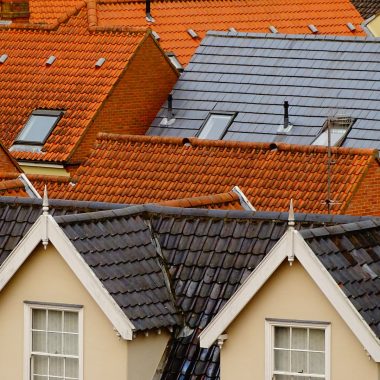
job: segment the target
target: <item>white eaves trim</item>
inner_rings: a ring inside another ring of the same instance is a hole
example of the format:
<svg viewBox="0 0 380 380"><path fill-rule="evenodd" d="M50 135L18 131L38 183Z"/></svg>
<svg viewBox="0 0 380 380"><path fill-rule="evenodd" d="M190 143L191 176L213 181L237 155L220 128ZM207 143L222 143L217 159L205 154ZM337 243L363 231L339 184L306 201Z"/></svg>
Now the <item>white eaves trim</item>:
<svg viewBox="0 0 380 380"><path fill-rule="evenodd" d="M380 362L380 341L359 313L304 240L298 231L292 230L288 230L284 235L236 292L199 336L200 342L200 346L204 348L209 348L227 328L236 317L265 283L285 259L291 256L291 249L294 255L348 326L375 362Z"/></svg>
<svg viewBox="0 0 380 380"><path fill-rule="evenodd" d="M122 338L126 340L132 340L135 327L105 288L87 264L52 216L48 215L41 215L28 232L11 253L0 268L0 291L1 291L41 241L46 232L49 240L55 247L58 252L80 281L110 321Z"/></svg>

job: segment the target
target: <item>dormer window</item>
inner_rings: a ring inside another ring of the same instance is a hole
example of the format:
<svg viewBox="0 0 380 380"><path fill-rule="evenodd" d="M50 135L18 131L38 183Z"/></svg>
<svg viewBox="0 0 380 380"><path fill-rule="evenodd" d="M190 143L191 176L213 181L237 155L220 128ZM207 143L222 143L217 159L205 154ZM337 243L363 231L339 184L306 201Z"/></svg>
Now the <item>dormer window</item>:
<svg viewBox="0 0 380 380"><path fill-rule="evenodd" d="M327 120L321 132L317 138L313 141L312 145L317 145L328 146L328 140L329 128L330 130L330 146L341 146L344 140L352 126L355 120L350 117L339 116Z"/></svg>
<svg viewBox="0 0 380 380"><path fill-rule="evenodd" d="M36 151L40 150L48 138L64 112L56 110L35 110L29 118L26 124L19 134L10 150L17 151Z"/></svg>
<svg viewBox="0 0 380 380"><path fill-rule="evenodd" d="M222 139L233 120L236 114L211 113L208 117L198 136L197 137L201 139L206 139L217 140Z"/></svg>

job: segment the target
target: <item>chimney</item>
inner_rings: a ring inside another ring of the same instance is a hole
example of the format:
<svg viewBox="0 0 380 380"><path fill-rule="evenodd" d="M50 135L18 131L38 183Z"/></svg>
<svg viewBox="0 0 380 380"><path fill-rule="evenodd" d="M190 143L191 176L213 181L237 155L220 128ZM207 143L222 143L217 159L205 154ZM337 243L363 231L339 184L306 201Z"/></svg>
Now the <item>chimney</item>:
<svg viewBox="0 0 380 380"><path fill-rule="evenodd" d="M29 21L29 0L0 0L0 20L5 21L11 21L17 23L25 23Z"/></svg>
<svg viewBox="0 0 380 380"><path fill-rule="evenodd" d="M151 0L145 0L146 4L146 20L149 22L154 22L154 19L151 14Z"/></svg>
<svg viewBox="0 0 380 380"><path fill-rule="evenodd" d="M284 101L284 117L283 128L286 129L288 128L289 124L289 116L288 111L289 105L288 101Z"/></svg>

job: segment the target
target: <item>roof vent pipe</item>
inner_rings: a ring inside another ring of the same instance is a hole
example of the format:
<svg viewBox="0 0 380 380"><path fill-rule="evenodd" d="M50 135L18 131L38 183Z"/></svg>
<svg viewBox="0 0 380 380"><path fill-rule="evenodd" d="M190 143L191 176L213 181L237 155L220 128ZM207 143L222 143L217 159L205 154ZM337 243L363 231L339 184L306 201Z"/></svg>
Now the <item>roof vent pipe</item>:
<svg viewBox="0 0 380 380"><path fill-rule="evenodd" d="M288 113L289 105L288 101L284 101L284 117L283 128L286 129L288 128L289 124L289 115Z"/></svg>
<svg viewBox="0 0 380 380"><path fill-rule="evenodd" d="M172 101L173 101L172 93L171 92L168 96L167 103L168 101L168 115L171 119L174 116L173 111Z"/></svg>
<svg viewBox="0 0 380 380"><path fill-rule="evenodd" d="M154 22L154 19L151 14L151 1L149 0L145 0L146 6L146 20L149 22Z"/></svg>

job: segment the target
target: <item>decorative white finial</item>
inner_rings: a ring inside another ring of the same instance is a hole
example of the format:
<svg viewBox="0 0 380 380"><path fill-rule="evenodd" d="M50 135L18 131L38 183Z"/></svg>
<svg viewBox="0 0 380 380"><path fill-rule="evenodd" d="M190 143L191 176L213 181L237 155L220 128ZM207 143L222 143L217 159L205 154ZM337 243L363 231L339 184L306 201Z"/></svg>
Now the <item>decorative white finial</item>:
<svg viewBox="0 0 380 380"><path fill-rule="evenodd" d="M295 219L293 205L293 201L291 198L290 203L288 217L288 226L292 228L295 226Z"/></svg>
<svg viewBox="0 0 380 380"><path fill-rule="evenodd" d="M49 209L49 203L48 196L47 187L45 184L44 190L42 207L43 213L43 215L48 215Z"/></svg>

